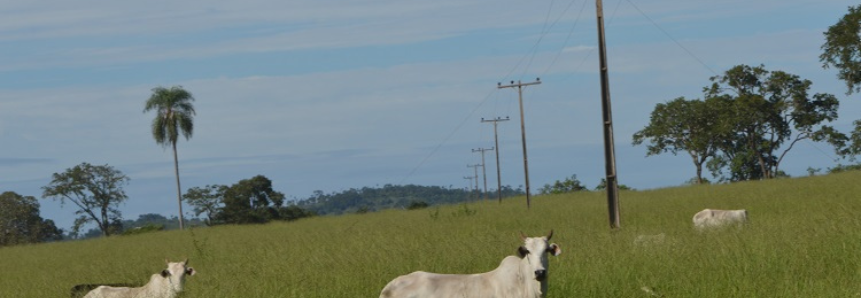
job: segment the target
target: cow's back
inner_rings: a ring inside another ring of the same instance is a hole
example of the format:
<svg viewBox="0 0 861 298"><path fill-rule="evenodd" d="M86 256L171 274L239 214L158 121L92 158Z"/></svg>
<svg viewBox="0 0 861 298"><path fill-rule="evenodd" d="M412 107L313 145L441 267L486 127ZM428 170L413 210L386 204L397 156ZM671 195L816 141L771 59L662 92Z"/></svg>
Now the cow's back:
<svg viewBox="0 0 861 298"><path fill-rule="evenodd" d="M380 298L419 298L472 297L506 297L499 294L497 288L493 282L489 280L486 274L441 274L418 271L397 278L388 283L381 293Z"/></svg>
<svg viewBox="0 0 861 298"><path fill-rule="evenodd" d="M699 228L724 226L730 224L742 224L748 221L746 209L734 210L727 210L705 209L694 215L693 220L695 226Z"/></svg>

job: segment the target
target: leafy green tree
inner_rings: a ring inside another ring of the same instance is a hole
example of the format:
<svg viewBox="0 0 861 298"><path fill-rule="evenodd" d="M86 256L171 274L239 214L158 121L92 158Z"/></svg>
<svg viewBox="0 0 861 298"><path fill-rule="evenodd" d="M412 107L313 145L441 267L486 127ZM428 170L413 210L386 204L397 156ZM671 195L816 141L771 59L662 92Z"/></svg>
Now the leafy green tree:
<svg viewBox="0 0 861 298"><path fill-rule="evenodd" d="M707 97L718 97L729 98L732 104L724 106L721 116L732 125L732 136L725 138L721 149L725 157L722 163L732 165L734 171L748 166L751 160L755 161L762 178L775 178L779 172L779 167L784 158L797 142L806 139L814 141L826 141L834 145L847 138L833 128L822 123L837 120L838 101L834 95L818 93L811 96L808 92L813 82L782 71L768 71L762 65L755 67L740 64L720 75L710 78L712 85L704 89Z"/></svg>
<svg viewBox="0 0 861 298"><path fill-rule="evenodd" d="M598 191L606 189L606 183L607 185L606 178L601 178L598 185L595 188L596 191ZM628 186L623 184L619 184L619 186L618 186L620 190L634 190L634 189Z"/></svg>
<svg viewBox="0 0 861 298"><path fill-rule="evenodd" d="M43 219L39 214L40 206L35 197L29 196L22 196L14 192L8 191L0 194L0 246L5 246L29 243L35 243L62 239L62 231L56 227L53 221Z"/></svg>
<svg viewBox="0 0 861 298"><path fill-rule="evenodd" d="M633 145L639 145L646 141L650 142L647 146L647 156L655 155L668 152L674 155L683 151L689 154L696 168L696 183L703 183L702 171L704 163L717 154L720 147L720 142L728 133L728 126L721 115L726 99L722 97L715 97L709 98L704 101L698 99L687 100L683 96L666 103L658 104L652 112L649 124L643 129L633 134Z"/></svg>
<svg viewBox="0 0 861 298"><path fill-rule="evenodd" d="M587 190L587 187L581 184L581 183L576 177L576 175L571 175L573 176L568 177L561 181L557 180L552 184L546 184L541 188L539 190L539 194L543 195L552 194L559 194Z"/></svg>
<svg viewBox="0 0 861 298"><path fill-rule="evenodd" d="M855 7L849 6L847 14L842 17L835 25L830 26L824 34L826 42L820 48L824 51L820 56L820 60L823 64L824 68L834 67L839 71L838 78L846 83L848 89L847 94L855 92L861 91L861 5Z"/></svg>
<svg viewBox="0 0 861 298"><path fill-rule="evenodd" d="M54 173L50 184L43 187L43 198L59 199L62 205L67 201L74 203L79 209L75 213L80 216L75 219L72 229L73 234L77 234L83 225L90 222L96 222L103 236L108 236L121 230L121 213L117 208L119 204L128 199L122 187L130 180L121 172L107 165L95 166L85 162L61 173Z"/></svg>
<svg viewBox="0 0 861 298"><path fill-rule="evenodd" d="M280 219L279 209L283 204L285 196L281 193L273 190L271 180L262 175L258 175L250 179L241 180L224 191L224 205L217 219L227 223L245 224L252 223L263 223L273 220Z"/></svg>
<svg viewBox="0 0 861 298"><path fill-rule="evenodd" d="M193 119L195 115L195 111L192 102L195 100L191 93L185 90L180 86L174 86L169 89L162 87L157 87L152 89L152 94L145 104L144 113L153 110L157 112L156 116L153 120L152 125L152 135L156 142L164 147L171 146L173 151L179 210L179 221L180 229L183 229L182 195L181 191L178 164L177 150L176 146L179 135L181 134L188 140L192 135L194 126Z"/></svg>
<svg viewBox="0 0 861 298"><path fill-rule="evenodd" d="M188 204L194 207L195 216L205 213L206 215L206 225L214 225L215 217L224 204L223 199L228 187L224 185L208 185L202 188L198 187L191 188L182 196Z"/></svg>

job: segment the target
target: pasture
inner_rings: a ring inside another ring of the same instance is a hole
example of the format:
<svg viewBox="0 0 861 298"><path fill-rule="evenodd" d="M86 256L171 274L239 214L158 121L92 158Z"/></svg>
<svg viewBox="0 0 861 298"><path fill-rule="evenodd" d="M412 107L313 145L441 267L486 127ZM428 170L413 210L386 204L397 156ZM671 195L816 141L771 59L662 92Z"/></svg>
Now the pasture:
<svg viewBox="0 0 861 298"><path fill-rule="evenodd" d="M520 231L535 237L554 229L553 242L560 244L562 255L550 258L548 297L724 297L861 297L861 172L822 176L709 186L691 186L641 191L624 191L620 194L622 230L609 231L605 195L601 192L585 192L553 196L533 196L532 210L526 210L524 198L437 207L417 210L390 210L366 214L311 218L288 223L191 229L93 240L0 248L0 297L68 297L71 286L84 283L145 283L149 276L164 269L164 259L179 260L187 256L198 274L188 278L182 297L322 297L377 297L385 284L397 276L419 270L443 273L475 273L493 270L505 256L516 254ZM743 229L731 228L698 234L692 227L691 216L704 208L747 209L751 220ZM638 235L652 235L665 233L663 240L642 245L632 243Z"/></svg>

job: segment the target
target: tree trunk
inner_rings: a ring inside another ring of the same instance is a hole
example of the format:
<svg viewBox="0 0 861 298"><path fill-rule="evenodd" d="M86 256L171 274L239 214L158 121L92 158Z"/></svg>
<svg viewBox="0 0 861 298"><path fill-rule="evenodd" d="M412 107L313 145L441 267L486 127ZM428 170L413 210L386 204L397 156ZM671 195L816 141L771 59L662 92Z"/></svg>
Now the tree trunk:
<svg viewBox="0 0 861 298"><path fill-rule="evenodd" d="M173 151L174 155L174 160L176 180L177 192L178 197L179 215L179 229L182 230L184 229L184 224L182 206L182 198L180 182L178 167L178 159L177 155L176 142L172 142Z"/></svg>

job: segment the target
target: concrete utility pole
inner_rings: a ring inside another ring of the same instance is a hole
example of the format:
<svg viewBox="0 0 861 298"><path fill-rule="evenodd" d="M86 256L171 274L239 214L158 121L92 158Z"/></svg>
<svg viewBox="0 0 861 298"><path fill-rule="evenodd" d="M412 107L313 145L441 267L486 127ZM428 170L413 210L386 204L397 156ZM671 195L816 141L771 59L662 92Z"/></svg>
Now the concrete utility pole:
<svg viewBox="0 0 861 298"><path fill-rule="evenodd" d="M519 80L515 85L514 81L511 81L511 84L507 85L498 84L498 89L506 88L510 88L517 87L518 90L521 121L522 140L523 154L524 165L525 181L526 192L527 206L529 209L531 206L531 199L529 179L528 169L527 152L526 139L525 126L523 106L522 95L522 88L526 86L540 84L540 78L536 78L536 81L527 83L521 83Z"/></svg>
<svg viewBox="0 0 861 298"><path fill-rule="evenodd" d="M485 160L484 156L485 156L484 152L487 151L494 150L494 148L493 147L488 149L484 148L472 149L472 152L479 152L481 153L482 161L481 165L483 173L484 192L482 198L486 200L487 198L487 189L486 168Z"/></svg>
<svg viewBox="0 0 861 298"><path fill-rule="evenodd" d="M597 22L599 45L600 72L603 116L605 155L606 184L608 208L609 208L609 218L611 230L620 228L620 219L618 187L615 158L614 142L612 120L610 94L604 28L604 20L602 4L602 0L596 0Z"/></svg>
<svg viewBox="0 0 861 298"><path fill-rule="evenodd" d="M497 126L498 122L503 121L508 121L509 119L507 115L505 119L498 117L495 119L489 120L485 120L483 117L481 120L482 123L487 122L492 122L494 127L495 147L497 176L498 184L497 192L498 196L498 202L501 203L501 175L499 157L499 150L498 139Z"/></svg>

